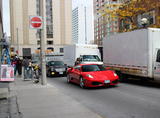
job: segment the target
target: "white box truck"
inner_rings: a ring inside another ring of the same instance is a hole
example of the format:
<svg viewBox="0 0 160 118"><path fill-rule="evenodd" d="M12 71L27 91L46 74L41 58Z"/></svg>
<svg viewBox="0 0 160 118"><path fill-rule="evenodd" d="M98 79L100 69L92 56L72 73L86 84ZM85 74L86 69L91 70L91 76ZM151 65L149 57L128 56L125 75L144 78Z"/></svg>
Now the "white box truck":
<svg viewBox="0 0 160 118"><path fill-rule="evenodd" d="M156 28L150 28L146 29L142 29L129 32L121 33L110 36L110 38L109 39L105 39L103 43L103 61L106 66L110 67L116 71L121 73L123 74L127 74L131 75L144 77L148 78L152 78L156 80L160 80L160 29Z"/></svg>
<svg viewBox="0 0 160 118"><path fill-rule="evenodd" d="M68 45L64 46L64 60L65 64L67 64L69 66L74 66L75 64L76 59L79 58L80 58L82 64L83 63L90 63L103 64L103 62L101 60L100 54L101 55L97 45L81 44L71 44L73 45Z"/></svg>

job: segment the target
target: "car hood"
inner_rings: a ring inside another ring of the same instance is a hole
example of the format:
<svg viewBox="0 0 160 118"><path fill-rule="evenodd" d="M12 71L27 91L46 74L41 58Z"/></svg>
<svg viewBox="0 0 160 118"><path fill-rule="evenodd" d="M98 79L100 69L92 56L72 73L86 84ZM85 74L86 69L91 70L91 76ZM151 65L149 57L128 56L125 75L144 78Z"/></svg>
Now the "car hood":
<svg viewBox="0 0 160 118"><path fill-rule="evenodd" d="M115 77L114 74L114 72L109 70L110 71L99 71L89 72L85 73L86 75L89 74L93 76L95 78L93 79L102 80L114 80L118 78L118 76Z"/></svg>

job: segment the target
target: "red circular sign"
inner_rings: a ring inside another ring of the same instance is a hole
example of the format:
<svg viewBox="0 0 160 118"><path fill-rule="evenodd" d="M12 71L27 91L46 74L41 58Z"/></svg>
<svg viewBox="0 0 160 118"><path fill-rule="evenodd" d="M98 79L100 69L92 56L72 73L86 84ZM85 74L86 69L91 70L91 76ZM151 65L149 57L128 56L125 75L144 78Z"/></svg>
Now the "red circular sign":
<svg viewBox="0 0 160 118"><path fill-rule="evenodd" d="M42 25L42 19L39 17L32 17L31 20L31 26L34 28L40 28Z"/></svg>

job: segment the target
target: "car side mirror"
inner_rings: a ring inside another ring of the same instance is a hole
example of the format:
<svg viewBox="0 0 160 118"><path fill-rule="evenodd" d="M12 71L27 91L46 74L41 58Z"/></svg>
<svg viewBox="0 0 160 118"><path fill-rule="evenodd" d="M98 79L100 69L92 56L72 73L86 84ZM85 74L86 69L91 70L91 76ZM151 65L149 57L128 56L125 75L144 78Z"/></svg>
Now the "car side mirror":
<svg viewBox="0 0 160 118"><path fill-rule="evenodd" d="M70 67L66 70L69 72L73 71L74 68L72 67Z"/></svg>
<svg viewBox="0 0 160 118"><path fill-rule="evenodd" d="M73 71L75 69L72 67L70 67L70 70Z"/></svg>
<svg viewBox="0 0 160 118"><path fill-rule="evenodd" d="M73 66L66 66L69 68L73 68Z"/></svg>

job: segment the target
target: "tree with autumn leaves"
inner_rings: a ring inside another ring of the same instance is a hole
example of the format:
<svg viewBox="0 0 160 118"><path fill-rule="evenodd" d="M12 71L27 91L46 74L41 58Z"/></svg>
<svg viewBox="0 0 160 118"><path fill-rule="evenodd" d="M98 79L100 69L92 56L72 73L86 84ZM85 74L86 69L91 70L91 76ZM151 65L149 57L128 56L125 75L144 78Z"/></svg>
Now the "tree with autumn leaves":
<svg viewBox="0 0 160 118"><path fill-rule="evenodd" d="M113 4L109 4L105 5L105 7L100 11L102 16L108 15L111 19L117 18L119 19L120 29L121 33L122 32L128 31L136 29L141 28L140 24L140 20L145 17L148 19L148 23L147 26L150 27L156 27L160 28L160 0L128 0L119 4L115 4L113 1ZM139 17L139 22L138 20Z"/></svg>

